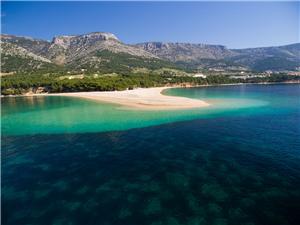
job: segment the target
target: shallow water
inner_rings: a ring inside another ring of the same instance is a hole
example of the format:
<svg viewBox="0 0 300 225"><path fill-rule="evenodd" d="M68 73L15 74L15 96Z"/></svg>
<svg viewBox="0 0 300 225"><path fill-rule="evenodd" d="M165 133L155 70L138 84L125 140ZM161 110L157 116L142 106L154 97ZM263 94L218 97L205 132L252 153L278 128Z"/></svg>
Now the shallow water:
<svg viewBox="0 0 300 225"><path fill-rule="evenodd" d="M241 86L177 89L166 90L166 94L183 96L203 99L215 103L213 107L205 110L193 110L162 112L125 111L117 106L61 97L5 100L2 104L3 113L2 124L2 224L115 224L119 225L162 224L226 224L231 225L250 224L300 224L300 141L300 85L248 85ZM240 104L234 106L229 104L230 101ZM134 129L127 130L134 127L145 127ZM120 130L100 132L107 130Z"/></svg>
<svg viewBox="0 0 300 225"><path fill-rule="evenodd" d="M105 131L126 130L131 128L135 128L193 119L198 118L206 118L222 116L228 113L245 113L267 105L268 102L249 95L248 98L241 96L239 88L233 89L233 93L228 94L224 92L219 95L212 93L198 95L212 104L208 107L185 110L156 111L128 109L128 108L118 105L103 103L98 101L69 97L48 96L11 98L4 98L2 105L2 131L4 134L15 135L48 133L80 133ZM172 95L180 94L187 95L187 97L195 97L194 89L185 89L190 91L182 93L182 89L171 89L164 93Z"/></svg>

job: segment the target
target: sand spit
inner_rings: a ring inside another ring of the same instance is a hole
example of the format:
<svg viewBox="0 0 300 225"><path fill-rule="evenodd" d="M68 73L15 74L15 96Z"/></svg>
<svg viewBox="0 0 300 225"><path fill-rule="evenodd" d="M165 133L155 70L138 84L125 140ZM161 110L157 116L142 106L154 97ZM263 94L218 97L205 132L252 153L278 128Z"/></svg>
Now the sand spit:
<svg viewBox="0 0 300 225"><path fill-rule="evenodd" d="M136 108L146 110L162 110L185 109L203 107L209 106L209 104L204 101L196 99L184 98L186 97L168 96L164 95L160 93L168 87L160 87L158 88L141 88L132 90L118 91L96 92L80 92L68 93L48 94L48 95L73 97L77 97L105 102L118 104L124 106L131 108Z"/></svg>

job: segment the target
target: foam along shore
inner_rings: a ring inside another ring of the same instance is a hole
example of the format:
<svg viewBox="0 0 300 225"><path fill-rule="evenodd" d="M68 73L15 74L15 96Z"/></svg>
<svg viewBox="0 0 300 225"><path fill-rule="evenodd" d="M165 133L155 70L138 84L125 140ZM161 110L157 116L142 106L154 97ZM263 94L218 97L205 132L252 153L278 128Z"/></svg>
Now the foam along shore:
<svg viewBox="0 0 300 225"><path fill-rule="evenodd" d="M96 92L78 92L70 93L48 94L50 95L61 96L78 97L88 99L117 104L131 108L137 108L145 110L162 110L185 109L203 107L209 106L209 104L204 101L196 99L184 98L186 97L169 96L163 95L161 92L167 87L161 87L159 88L141 88L132 90L118 91Z"/></svg>

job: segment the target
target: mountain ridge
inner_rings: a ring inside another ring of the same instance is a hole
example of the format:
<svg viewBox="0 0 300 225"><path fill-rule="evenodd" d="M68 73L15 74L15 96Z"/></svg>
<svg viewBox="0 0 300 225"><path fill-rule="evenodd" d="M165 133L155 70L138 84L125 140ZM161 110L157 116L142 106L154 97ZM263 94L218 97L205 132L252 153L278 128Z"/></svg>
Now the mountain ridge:
<svg viewBox="0 0 300 225"><path fill-rule="evenodd" d="M216 45L196 43L164 42L146 42L134 44L126 44L119 40L116 35L106 32L90 32L92 33L77 35L61 35L53 37L52 41L37 39L25 36L18 36L6 34L1 34L1 55L11 55L10 60L15 57L31 59L40 63L51 63L61 66L69 66L69 68L76 63L76 68L87 64L92 69L98 69L99 65L104 63L108 66L110 57L131 57L135 60L154 63L154 62L163 65L162 61L166 61L177 64L183 64L187 67L197 69L220 68L228 69L231 68L241 68L249 70L298 70L300 67L300 43L281 46L251 48L239 49L230 49L223 45ZM102 57L108 54L98 54L104 51L108 51L114 54L108 58ZM1 66L5 68L5 58L2 59ZM148 63L138 63L146 67Z"/></svg>

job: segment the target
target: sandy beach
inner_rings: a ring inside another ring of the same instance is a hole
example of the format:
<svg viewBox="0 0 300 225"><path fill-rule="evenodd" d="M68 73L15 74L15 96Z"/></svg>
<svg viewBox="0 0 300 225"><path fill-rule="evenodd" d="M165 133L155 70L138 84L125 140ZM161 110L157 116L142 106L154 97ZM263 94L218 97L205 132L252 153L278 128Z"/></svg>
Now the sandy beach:
<svg viewBox="0 0 300 225"><path fill-rule="evenodd" d="M204 101L196 99L192 99L183 97L169 96L164 95L160 92L168 88L164 87L160 87L158 88L142 88L131 90L119 91L97 92L78 92L70 93L48 94L51 95L60 96L77 97L105 102L117 104L127 107L132 108L137 108L145 110L162 110L185 109L203 107L209 106L209 104Z"/></svg>

